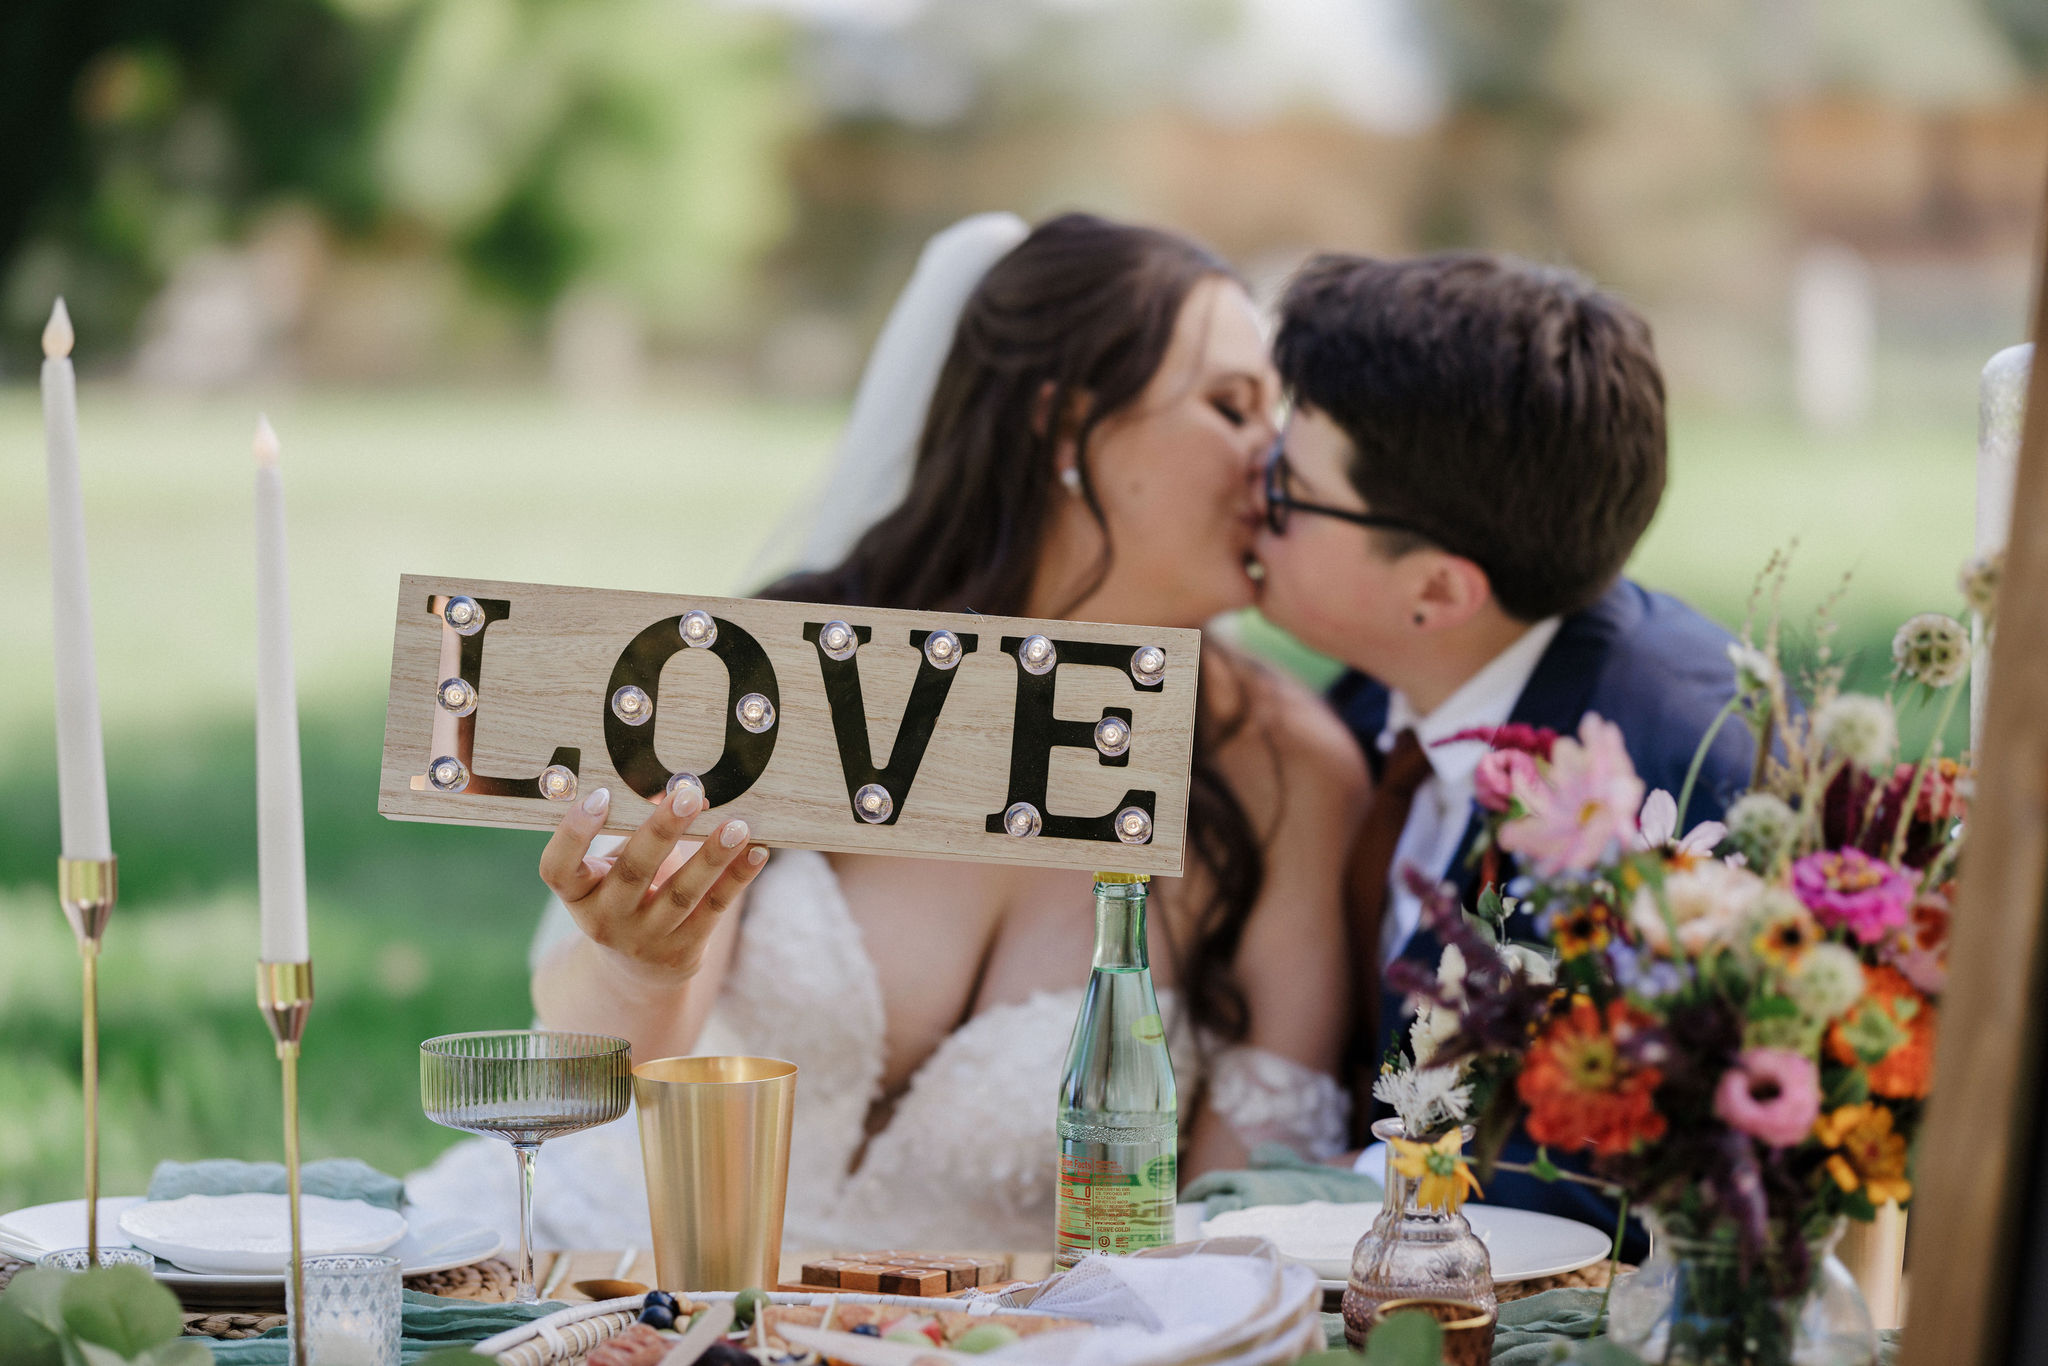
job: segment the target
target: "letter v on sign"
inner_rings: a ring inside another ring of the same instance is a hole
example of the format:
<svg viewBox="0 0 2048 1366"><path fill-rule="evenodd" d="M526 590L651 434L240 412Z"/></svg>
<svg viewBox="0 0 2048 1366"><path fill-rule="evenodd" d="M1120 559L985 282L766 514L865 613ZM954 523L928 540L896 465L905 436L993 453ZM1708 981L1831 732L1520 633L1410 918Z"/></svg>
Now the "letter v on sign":
<svg viewBox="0 0 2048 1366"><path fill-rule="evenodd" d="M918 670L885 767L875 765L861 681L858 650L842 659L834 659L818 641L826 622L805 622L802 636L817 648L849 805L854 820L883 825L894 824L906 805L914 781L959 669L938 667L928 657L924 646L933 632L914 628L907 636L918 658ZM869 784L879 785L889 794L890 806L885 818L870 821L859 809L856 795ZM971 633L958 636L960 657L976 652L979 637ZM852 626L858 645L866 646L873 636L870 626Z"/></svg>

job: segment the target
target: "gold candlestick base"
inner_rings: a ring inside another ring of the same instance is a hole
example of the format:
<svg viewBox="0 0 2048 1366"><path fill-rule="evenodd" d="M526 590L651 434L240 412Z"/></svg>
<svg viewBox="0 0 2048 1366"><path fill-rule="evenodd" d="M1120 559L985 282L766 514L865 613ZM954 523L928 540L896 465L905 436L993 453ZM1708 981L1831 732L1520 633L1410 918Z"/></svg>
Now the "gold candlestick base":
<svg viewBox="0 0 2048 1366"><path fill-rule="evenodd" d="M306 1366L306 1345L301 1327L305 1310L301 1213L297 1067L302 1037L313 999L313 979L311 962L262 962L258 964L258 1003L275 1041L282 1074L285 1160L290 1216L291 1258L290 1274L293 1315L288 1329L295 1366Z"/></svg>
<svg viewBox="0 0 2048 1366"><path fill-rule="evenodd" d="M86 1222L89 1266L98 1267L97 1206L99 1196L97 964L105 932L115 905L117 893L117 861L111 857L104 860L58 860L58 895L63 911L73 930L81 956L83 1041L82 1064Z"/></svg>

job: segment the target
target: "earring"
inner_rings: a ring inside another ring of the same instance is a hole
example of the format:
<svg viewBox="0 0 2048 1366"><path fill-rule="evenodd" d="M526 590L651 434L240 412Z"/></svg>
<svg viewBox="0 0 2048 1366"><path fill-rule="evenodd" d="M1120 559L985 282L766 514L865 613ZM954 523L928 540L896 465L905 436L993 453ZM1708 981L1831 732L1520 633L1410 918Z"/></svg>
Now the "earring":
<svg viewBox="0 0 2048 1366"><path fill-rule="evenodd" d="M1081 474L1077 466L1068 466L1059 471L1060 481L1069 492L1078 496L1082 490Z"/></svg>

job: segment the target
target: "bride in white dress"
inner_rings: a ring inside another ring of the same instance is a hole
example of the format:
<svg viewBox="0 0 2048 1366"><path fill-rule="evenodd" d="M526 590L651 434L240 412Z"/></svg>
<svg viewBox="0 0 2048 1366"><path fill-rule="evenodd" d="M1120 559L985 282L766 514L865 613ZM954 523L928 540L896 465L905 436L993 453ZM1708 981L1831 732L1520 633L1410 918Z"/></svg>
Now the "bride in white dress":
<svg viewBox="0 0 2048 1366"><path fill-rule="evenodd" d="M533 995L544 1026L624 1034L640 1060L685 1053L775 1055L800 1067L784 1242L791 1248L1047 1249L1052 1241L1055 1090L1093 947L1092 903L1086 873L758 849L735 820L698 843L678 840L698 809L660 807L622 848L597 853L603 806L570 812L541 861L557 899L537 941ZM1195 626L1256 599L1246 560L1256 527L1255 472L1276 431L1277 387L1252 302L1219 259L1180 237L1071 214L1030 231L1009 215L983 215L935 237L879 340L802 554L812 567L766 595L911 608ZM1154 881L1153 961L1183 1105L1183 1180L1273 1141L1318 1158L1345 1146L1347 1101L1332 1076L1351 1008L1338 884L1367 784L1354 743L1312 695L1211 639L1204 654L1186 879ZM562 1247L644 1246L649 1228L636 1128L631 1118L546 1145L535 1210L537 1242ZM516 1188L502 1146L475 1139L407 1180L415 1205L516 1229Z"/></svg>

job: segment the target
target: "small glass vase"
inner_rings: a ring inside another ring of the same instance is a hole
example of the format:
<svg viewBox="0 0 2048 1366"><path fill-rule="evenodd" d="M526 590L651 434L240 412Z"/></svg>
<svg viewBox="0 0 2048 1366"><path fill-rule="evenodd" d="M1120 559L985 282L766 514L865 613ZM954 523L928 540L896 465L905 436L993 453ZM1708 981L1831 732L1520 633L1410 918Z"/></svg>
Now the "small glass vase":
<svg viewBox="0 0 2048 1366"><path fill-rule="evenodd" d="M1840 1220L1821 1238L1791 1242L1783 1238L1745 1267L1732 1226L1717 1224L1700 1237L1676 1233L1668 1222L1649 1215L1653 1251L1642 1267L1615 1282L1609 1307L1608 1336L1652 1362L1676 1366L1871 1366L1877 1355L1877 1340L1869 1311L1852 1277L1833 1252L1845 1225Z"/></svg>
<svg viewBox="0 0 2048 1366"><path fill-rule="evenodd" d="M1498 1309L1487 1248L1460 1212L1421 1206L1417 1200L1419 1184L1396 1171L1392 1139L1408 1137L1397 1117L1377 1121L1372 1128L1374 1137L1388 1144L1384 1203L1380 1214L1354 1249L1349 1280L1341 1301L1346 1338L1353 1347L1362 1347L1376 1308L1387 1301L1402 1299L1454 1300L1479 1305L1491 1314ZM1461 1130L1461 1141L1469 1144L1475 1131L1469 1125Z"/></svg>

